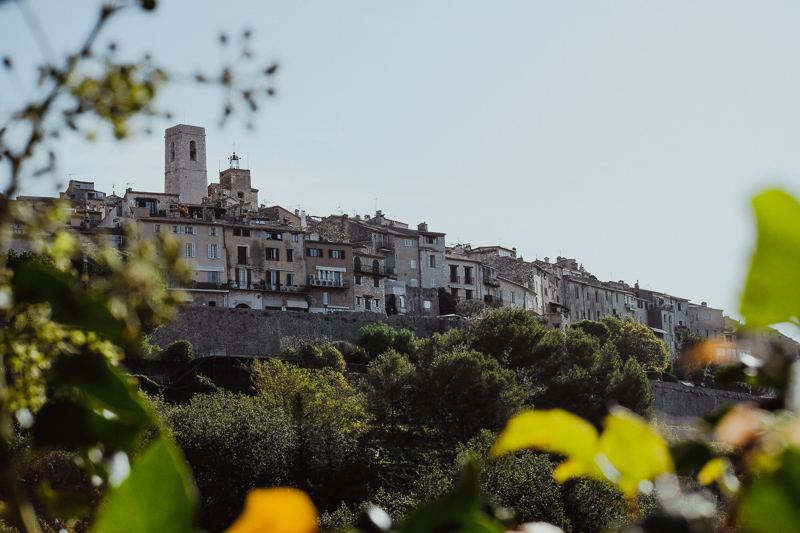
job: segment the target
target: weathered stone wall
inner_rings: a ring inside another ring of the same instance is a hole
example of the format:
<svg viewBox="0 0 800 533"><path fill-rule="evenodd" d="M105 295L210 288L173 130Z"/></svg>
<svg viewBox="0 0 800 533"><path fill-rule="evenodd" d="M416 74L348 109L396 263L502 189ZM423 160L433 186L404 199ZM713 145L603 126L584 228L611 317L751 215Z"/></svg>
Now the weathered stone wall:
<svg viewBox="0 0 800 533"><path fill-rule="evenodd" d="M701 387L691 387L676 383L665 382L650 380L651 390L655 397L654 405L659 423L665 423L671 425L688 425L692 419L705 415L727 404L756 403L754 397L748 394Z"/></svg>
<svg viewBox="0 0 800 533"><path fill-rule="evenodd" d="M179 310L175 322L156 331L150 339L150 343L165 348L175 340L185 339L191 342L198 356L217 355L242 356L277 356L281 349L281 339L294 336L306 338L325 337L334 340L357 341L359 328L382 320L398 330L404 328L411 330L419 337L429 338L435 333L443 333L463 323L458 319L441 319L434 317L413 317L396 315L389 317L375 313L366 312L360 313L355 312L324 314L209 307L186 307Z"/></svg>

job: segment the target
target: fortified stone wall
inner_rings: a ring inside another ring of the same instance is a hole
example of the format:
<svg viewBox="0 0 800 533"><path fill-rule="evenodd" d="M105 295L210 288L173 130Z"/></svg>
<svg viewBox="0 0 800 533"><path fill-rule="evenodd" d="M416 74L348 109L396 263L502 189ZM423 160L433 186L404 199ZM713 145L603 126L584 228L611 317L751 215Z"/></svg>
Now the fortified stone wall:
<svg viewBox="0 0 800 533"><path fill-rule="evenodd" d="M301 337L305 338L324 337L333 340L342 340L355 343L358 339L358 331L362 326L383 321L398 330L406 328L423 338L431 337L435 333L443 333L464 323L459 319L440 319L436 317L414 317L395 315L388 317L368 312L320 314L213 307L184 307L179 310L173 323L156 331L150 339L150 343L165 348L173 341L185 339L191 342L198 357L220 355L253 357L278 356L281 350L281 340L291 337Z"/></svg>
<svg viewBox="0 0 800 533"><path fill-rule="evenodd" d="M654 405L658 422L670 425L688 425L692 419L703 416L727 404L756 403L755 398L748 394L701 387L691 387L680 384L650 380L651 390L655 397Z"/></svg>

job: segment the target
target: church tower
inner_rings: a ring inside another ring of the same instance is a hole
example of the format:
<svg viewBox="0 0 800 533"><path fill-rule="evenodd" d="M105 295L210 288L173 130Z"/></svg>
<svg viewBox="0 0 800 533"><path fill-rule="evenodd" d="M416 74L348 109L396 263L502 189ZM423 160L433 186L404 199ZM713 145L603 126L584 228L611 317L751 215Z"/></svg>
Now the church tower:
<svg viewBox="0 0 800 533"><path fill-rule="evenodd" d="M207 196L207 178L205 132L204 128L182 124L169 128L165 132L165 193L178 195L181 203L200 204L203 198Z"/></svg>

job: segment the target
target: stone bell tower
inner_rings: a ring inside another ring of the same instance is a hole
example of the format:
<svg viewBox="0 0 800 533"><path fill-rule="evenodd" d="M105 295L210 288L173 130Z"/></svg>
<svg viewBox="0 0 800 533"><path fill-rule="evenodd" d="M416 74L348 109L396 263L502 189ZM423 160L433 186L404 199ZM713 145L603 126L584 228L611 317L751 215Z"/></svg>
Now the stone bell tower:
<svg viewBox="0 0 800 533"><path fill-rule="evenodd" d="M200 204L207 193L207 178L205 132L205 128L180 124L167 129L165 133L165 193L178 195L181 203Z"/></svg>

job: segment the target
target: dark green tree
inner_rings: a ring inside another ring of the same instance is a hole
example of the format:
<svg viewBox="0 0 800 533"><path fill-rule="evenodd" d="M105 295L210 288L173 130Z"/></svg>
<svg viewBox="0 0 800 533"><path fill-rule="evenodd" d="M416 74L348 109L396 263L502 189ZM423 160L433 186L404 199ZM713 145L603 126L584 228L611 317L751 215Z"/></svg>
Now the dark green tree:
<svg viewBox="0 0 800 533"><path fill-rule="evenodd" d="M212 394L195 394L189 403L174 405L157 402L158 410L194 472L202 500L199 526L212 531L223 531L240 512L245 495L249 489L259 486L276 486L292 482L292 453L295 446L295 436L289 417L277 405L266 402L263 398L221 392Z"/></svg>
<svg viewBox="0 0 800 533"><path fill-rule="evenodd" d="M631 357L635 358L645 371L654 371L661 372L666 369L669 361L669 350L665 343L657 338L653 332L646 326L639 323L631 317L626 317L624 321L616 317L607 316L601 318L601 322L605 324L611 332L611 340L617 348L620 356L624 361Z"/></svg>
<svg viewBox="0 0 800 533"><path fill-rule="evenodd" d="M178 366L181 365L186 364L194 360L194 352L192 344L187 340L176 340L170 344L164 352L164 359L167 364Z"/></svg>
<svg viewBox="0 0 800 533"><path fill-rule="evenodd" d="M520 309L504 308L486 314L482 319L471 322L468 331L469 344L470 348L495 358L505 366L514 370L529 367L549 367L557 355L552 352L552 347L545 339L549 331L548 327L539 323L531 313Z"/></svg>
<svg viewBox="0 0 800 533"><path fill-rule="evenodd" d="M423 421L445 439L454 449L457 443L466 441L483 429L499 430L513 414L519 411L527 396L527 391L517 382L515 373L511 370L503 368L496 359L474 351L458 351L439 354L428 364L422 365L418 371L415 386L415 396L418 411Z"/></svg>
<svg viewBox="0 0 800 533"><path fill-rule="evenodd" d="M459 300L444 288L440 287L438 291L439 309L440 315L449 315L456 314L456 306Z"/></svg>
<svg viewBox="0 0 800 533"><path fill-rule="evenodd" d="M407 417L410 411L414 381L416 377L416 369L406 356L390 349L371 362L368 369L365 388L366 392L366 404L378 423L382 425L392 433L395 433L398 423Z"/></svg>
<svg viewBox="0 0 800 533"><path fill-rule="evenodd" d="M419 340L413 332L403 327L396 335L392 347L395 350L399 353L407 356L412 361L417 359L419 347L418 346Z"/></svg>
<svg viewBox="0 0 800 533"><path fill-rule="evenodd" d="M371 360L393 347L397 333L392 327L382 321L362 327L359 331L359 339L357 345L365 349L368 353Z"/></svg>

